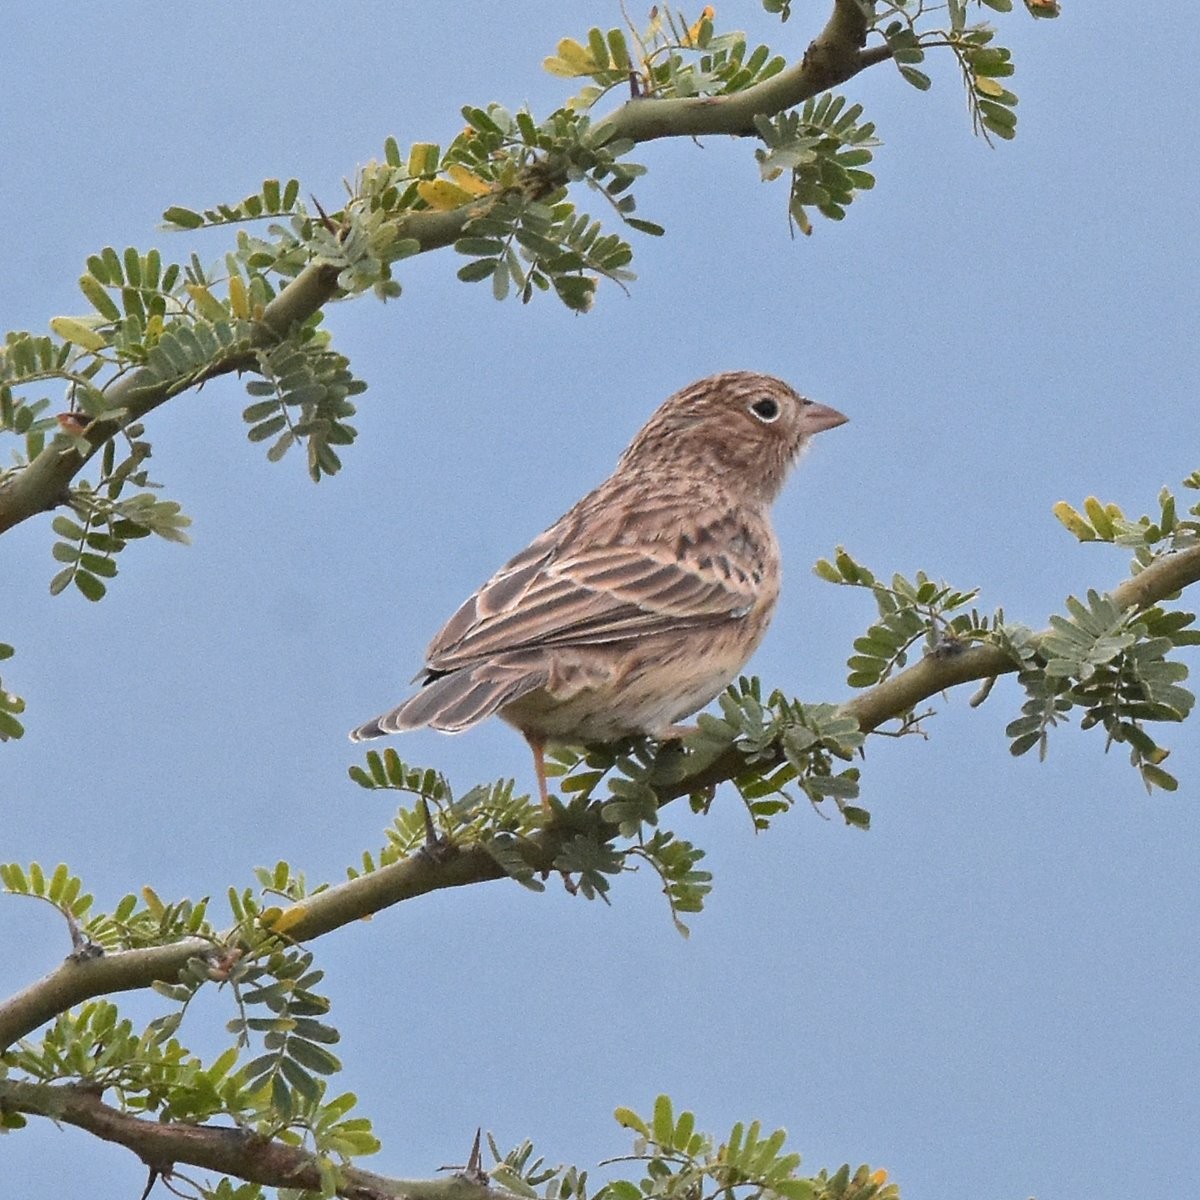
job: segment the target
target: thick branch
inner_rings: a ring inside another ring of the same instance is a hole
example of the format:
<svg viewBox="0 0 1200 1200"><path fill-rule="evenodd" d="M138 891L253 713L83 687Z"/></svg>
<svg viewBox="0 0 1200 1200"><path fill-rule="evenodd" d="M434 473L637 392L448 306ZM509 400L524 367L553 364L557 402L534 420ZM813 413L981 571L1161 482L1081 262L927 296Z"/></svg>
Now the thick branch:
<svg viewBox="0 0 1200 1200"><path fill-rule="evenodd" d="M288 936L303 943L398 903L433 891L501 878L505 873L481 846L446 847L435 854L420 853L312 896L287 910L281 926ZM53 971L0 1005L0 1051L72 1006L92 997L148 987L156 981L173 981L190 959L212 954L212 943L195 938L166 946L126 951L80 962L69 959ZM1018 665L1000 650L978 645L952 657L928 657L845 703L844 710L856 717L866 733L954 686L1015 671ZM1144 608L1171 597L1200 580L1199 546L1166 556L1110 593L1121 608ZM662 804L736 778L748 769L739 749L734 746L702 770L656 789ZM534 869L551 869L563 835L552 825L526 840L525 856Z"/></svg>
<svg viewBox="0 0 1200 1200"><path fill-rule="evenodd" d="M881 54L882 48L863 49L868 27L858 0L837 0L827 26L810 45L801 62L750 88L725 96L657 100L650 97L631 102L604 120L603 127L612 129L617 137L642 142L664 137L697 136L716 134L747 135L754 134L754 116L770 116L791 108L824 91L841 84L867 67L890 57L890 51Z"/></svg>
<svg viewBox="0 0 1200 1200"><path fill-rule="evenodd" d="M0 1005L0 1051L73 1005L93 997L149 987L156 981L173 981L192 958L205 958L215 951L210 940L191 938L167 945L124 951L81 961L69 958L53 971ZM307 941L407 899L440 889L502 877L503 871L484 850L476 846L459 849L451 847L436 857L421 853L320 893L288 910L287 936L299 941Z"/></svg>
<svg viewBox="0 0 1200 1200"><path fill-rule="evenodd" d="M1001 651L989 646L976 646L950 658L928 657L848 702L843 708L857 717L865 732L907 712L918 704L958 684L986 679L1018 670L1018 665ZM1171 597L1184 588L1200 581L1200 545L1161 558L1139 574L1125 581L1110 593L1111 599L1123 610L1149 607ZM1048 629L1036 636L1044 637Z"/></svg>
<svg viewBox="0 0 1200 1200"><path fill-rule="evenodd" d="M868 25L858 0L835 0L832 14L823 32L811 43L802 61L768 80L732 95L723 97L630 101L599 123L619 137L641 142L660 138L753 133L753 116L778 113L848 79L887 56L879 47L863 50ZM34 461L0 487L0 534L27 519L66 503L70 483L98 449L119 433L119 422L99 419L88 426L83 436L90 449L80 453L73 438L56 434ZM313 263L281 291L264 312L259 342L265 346L301 323L337 296L337 268ZM489 201L485 199L449 212L419 211L398 220L399 236L417 241L421 253L443 248L457 240L469 220ZM112 408L124 407L132 420L140 419L179 392L178 383L165 383L143 369L117 380L105 393ZM204 379L243 370L252 364L242 355L214 364ZM548 179L542 170L539 185L557 187L567 182L565 175ZM190 380L188 387L204 381Z"/></svg>
<svg viewBox="0 0 1200 1200"><path fill-rule="evenodd" d="M307 1151L237 1128L156 1122L132 1116L104 1103L96 1090L77 1085L52 1085L0 1079L0 1110L42 1116L74 1126L133 1151L150 1168L167 1175L176 1164L186 1164L266 1186L319 1191L322 1185L316 1157ZM497 1200L506 1195L461 1174L433 1180L400 1180L345 1166L337 1195L353 1200Z"/></svg>
<svg viewBox="0 0 1200 1200"><path fill-rule="evenodd" d="M871 732L888 721L904 716L919 704L959 684L987 679L1017 671L1019 665L999 648L979 644L952 656L928 656L841 705L843 711L856 717L863 732ZM1145 608L1169 598L1187 586L1200 582L1200 546L1163 557L1145 570L1116 587L1109 595L1122 609ZM732 747L701 772L657 790L664 802L733 779L746 771L746 764L736 747ZM1050 631L1044 630L1034 637L1035 644ZM775 761L782 761L781 751Z"/></svg>

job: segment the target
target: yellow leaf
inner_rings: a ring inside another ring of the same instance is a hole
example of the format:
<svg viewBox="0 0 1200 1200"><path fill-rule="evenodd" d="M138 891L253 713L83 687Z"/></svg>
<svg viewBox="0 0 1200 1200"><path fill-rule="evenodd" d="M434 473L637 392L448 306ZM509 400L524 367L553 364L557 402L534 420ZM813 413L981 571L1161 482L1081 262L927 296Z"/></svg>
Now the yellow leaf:
<svg viewBox="0 0 1200 1200"><path fill-rule="evenodd" d="M1092 525L1102 540L1111 541L1115 535L1112 515L1106 507L1094 496L1088 496L1084 502L1084 509ZM1121 515L1119 508L1116 515Z"/></svg>
<svg viewBox="0 0 1200 1200"><path fill-rule="evenodd" d="M156 345L161 338L164 327L163 316L157 312L148 316L143 341L148 348Z"/></svg>
<svg viewBox="0 0 1200 1200"><path fill-rule="evenodd" d="M306 910L304 904L296 904L282 911L275 909L270 910L271 919L265 922L274 933L283 933L298 924L306 915Z"/></svg>
<svg viewBox="0 0 1200 1200"><path fill-rule="evenodd" d="M1054 504L1052 511L1058 520L1080 541L1096 540L1096 534L1079 512L1065 500L1060 500Z"/></svg>
<svg viewBox="0 0 1200 1200"><path fill-rule="evenodd" d="M449 211L463 206L471 202L475 197L456 184L442 178L434 180L422 180L417 185L418 194L430 208L436 211Z"/></svg>
<svg viewBox="0 0 1200 1200"><path fill-rule="evenodd" d="M431 143L414 143L410 150L408 162L408 175L414 178L431 173L436 170L439 152L439 145Z"/></svg>
<svg viewBox="0 0 1200 1200"><path fill-rule="evenodd" d="M716 11L712 5L706 5L697 21L688 28L684 41L684 45L696 46L704 21L712 21Z"/></svg>
<svg viewBox="0 0 1200 1200"><path fill-rule="evenodd" d="M235 317L245 319L249 317L249 306L247 290L240 275L232 275L229 280L229 296L230 310Z"/></svg>
<svg viewBox="0 0 1200 1200"><path fill-rule="evenodd" d="M75 318L61 316L52 318L49 324L52 331L64 340L91 351L102 350L107 344L106 339L83 321Z"/></svg>
<svg viewBox="0 0 1200 1200"><path fill-rule="evenodd" d="M574 74L587 75L598 69L597 65L589 50L573 39L563 38L557 45L556 49L557 57L573 68Z"/></svg>
<svg viewBox="0 0 1200 1200"><path fill-rule="evenodd" d="M224 320L228 315L226 308L211 293L208 288L202 285L189 283L185 285L187 291L192 298L200 315L211 320Z"/></svg>
<svg viewBox="0 0 1200 1200"><path fill-rule="evenodd" d="M1002 96L1005 92L1005 88L997 81L991 77L975 75L974 80L974 86L976 91L984 95L994 98Z"/></svg>
<svg viewBox="0 0 1200 1200"><path fill-rule="evenodd" d="M553 75L561 77L575 77L578 73L571 65L560 58L552 56L543 60L543 69Z"/></svg>
<svg viewBox="0 0 1200 1200"><path fill-rule="evenodd" d="M455 164L447 167L447 173L453 182L465 191L475 196L487 195L491 190L491 184L461 164Z"/></svg>

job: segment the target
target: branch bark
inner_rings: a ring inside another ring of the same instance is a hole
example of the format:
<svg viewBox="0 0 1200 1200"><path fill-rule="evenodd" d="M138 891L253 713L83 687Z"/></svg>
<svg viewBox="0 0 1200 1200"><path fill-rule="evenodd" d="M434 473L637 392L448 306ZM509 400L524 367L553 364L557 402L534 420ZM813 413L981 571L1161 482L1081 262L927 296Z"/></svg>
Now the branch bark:
<svg viewBox="0 0 1200 1200"><path fill-rule="evenodd" d="M801 62L742 92L724 97L630 101L598 123L637 143L663 138L725 134L752 135L754 115L770 115L789 109L890 56L885 46L863 51L868 26L859 0L836 0L826 27L810 45ZM0 486L0 535L21 522L66 503L70 483L96 452L120 432L120 423L113 420L94 420L83 434L88 450L80 452L72 438L57 433L29 466ZM266 308L258 344L266 346L337 297L337 268L313 263L287 285ZM398 221L399 236L418 242L422 253L450 246L461 236L465 225L487 205L488 198L449 212L418 211ZM139 420L179 392L143 369L116 381L105 393L112 407L124 407L130 420ZM244 355L217 363L204 378L213 378L252 366ZM538 183L555 187L565 183L565 175Z"/></svg>
<svg viewBox="0 0 1200 1200"><path fill-rule="evenodd" d="M436 854L420 853L316 894L287 909L280 924L290 938L303 943L396 904L430 892L503 878L505 872L481 845L447 846ZM208 940L193 938L165 946L125 951L85 961L67 960L49 974L0 1004L0 1051L74 1005L98 996L145 988L157 981L174 981L191 958L208 958L217 948ZM842 709L856 717L866 733L954 686L1016 671L1018 665L997 648L978 645L952 657L926 657L882 683L845 702ZM1149 607L1200 581L1200 545L1165 557L1111 591L1111 596L1122 609ZM746 771L744 756L735 746L700 771L656 789L662 805L738 777ZM535 869L550 870L564 839L573 834L550 825L526 840L526 858Z"/></svg>
<svg viewBox="0 0 1200 1200"><path fill-rule="evenodd" d="M78 1085L52 1085L0 1079L0 1110L46 1117L78 1128L133 1151L151 1169L168 1176L177 1164L186 1164L266 1186L321 1192L322 1182L316 1156L307 1151L239 1128L152 1121L129 1115L103 1102L97 1089ZM342 1168L337 1195L352 1200L510 1200L509 1196L461 1173L434 1180L397 1180L352 1166Z"/></svg>

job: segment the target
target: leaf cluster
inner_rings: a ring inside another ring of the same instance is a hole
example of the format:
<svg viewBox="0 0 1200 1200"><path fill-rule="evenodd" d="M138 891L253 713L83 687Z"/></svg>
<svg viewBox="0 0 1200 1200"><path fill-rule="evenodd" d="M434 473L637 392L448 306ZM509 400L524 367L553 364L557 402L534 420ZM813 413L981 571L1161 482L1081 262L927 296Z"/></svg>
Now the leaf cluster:
<svg viewBox="0 0 1200 1200"><path fill-rule="evenodd" d="M1189 628L1195 615L1156 607L1140 611L1122 611L1107 597L1090 590L1085 602L1068 596L1066 614L1051 616L1051 629L1040 641L1036 660L1030 654L1017 678L1027 693L1021 716L1007 726L1013 755L1022 755L1037 746L1041 758L1047 753L1049 729L1068 718L1072 709L1082 709L1081 728L1102 727L1107 735L1106 748L1116 743L1129 746L1130 760L1147 787L1175 791L1179 782L1161 765L1170 753L1148 732L1147 723L1185 721L1195 703L1194 694L1180 684L1189 676L1186 664L1166 657L1177 646L1200 644L1200 633Z"/></svg>
<svg viewBox="0 0 1200 1200"><path fill-rule="evenodd" d="M844 96L829 94L807 100L799 112L784 112L773 117L757 116L754 123L764 145L755 152L763 179L769 181L790 170L789 217L806 236L813 232L807 209L814 208L829 219L841 220L857 192L874 187L874 176L861 168L872 160L871 148L879 144L871 122L858 123L864 109L858 104L847 106Z"/></svg>
<svg viewBox="0 0 1200 1200"><path fill-rule="evenodd" d="M218 205L213 208L198 211L182 206L172 206L163 213L164 226L183 231L189 231L204 227L238 224L260 219L288 215L307 215L303 205L299 202L300 182L293 177L281 185L278 179L265 180L260 190L235 203Z"/></svg>
<svg viewBox="0 0 1200 1200"><path fill-rule="evenodd" d="M855 687L876 687L904 667L918 643L924 656L937 658L961 654L971 643L997 647L1018 666L1018 680L1026 695L1020 715L1006 726L1012 754L1021 756L1037 746L1041 758L1046 755L1050 731L1080 709L1081 728L1102 727L1107 745L1124 744L1146 787L1175 790L1178 781L1161 766L1169 753L1147 729L1158 722L1180 723L1190 716L1196 697L1182 685L1188 674L1187 665L1169 656L1178 648L1200 644L1200 632L1193 630L1194 614L1159 606L1130 608L1092 590L1083 601L1068 596L1065 613L1051 616L1049 629L1040 635L1019 624L1006 623L1002 611L989 618L970 607L978 594L935 582L920 572L912 582L897 574L886 584L839 546L833 558L818 560L814 571L826 581L870 590L880 616L854 643L855 653L848 659L848 683ZM1133 576L1166 556L1200 544L1200 503L1182 513L1170 489L1160 491L1158 516L1130 519L1116 506L1088 497L1081 512L1063 500L1054 507L1058 518L1080 541L1103 541L1134 548ZM921 718L910 714L901 724L901 733L918 729ZM1200 472L1184 483L1192 490L1200 488Z"/></svg>
<svg viewBox="0 0 1200 1200"><path fill-rule="evenodd" d="M327 348L319 338L304 340L287 340L255 352L260 378L247 383L247 392L256 399L241 414L249 426L248 438L253 442L272 441L267 451L268 461L279 461L297 441L305 444L309 474L316 481L341 469L341 459L333 447L350 445L358 433L348 420L356 411L349 397L365 391L366 383L352 376L347 358Z"/></svg>
<svg viewBox="0 0 1200 1200"><path fill-rule="evenodd" d="M1178 780L1161 766L1170 753L1148 732L1147 723L1184 721L1194 708L1195 695L1181 685L1188 675L1187 665L1167 657L1175 648L1200 645L1200 631L1193 629L1194 614L1160 606L1122 611L1107 597L1091 591L1084 602L1069 596L1066 613L1052 616L1050 630L1037 648L1018 648L1023 669L1018 677L1028 696L1020 717L1007 726L1014 756L1037 747L1041 758L1047 753L1049 730L1079 707L1083 729L1099 725L1106 732L1106 748L1118 742L1129 747L1130 759L1148 788L1177 789ZM1080 510L1063 500L1054 505L1055 516L1081 542L1102 542L1134 549L1131 571L1135 577L1162 557L1200 545L1200 501L1182 509L1172 490L1160 489L1157 515L1129 518L1118 505L1087 496ZM1200 471L1183 481L1185 489L1200 491Z"/></svg>
<svg viewBox="0 0 1200 1200"><path fill-rule="evenodd" d="M666 6L654 6L648 25L642 31L630 24L628 30L634 44L632 52L624 29L589 29L585 42L570 38L560 39L555 54L543 61L547 72L565 78L589 78L593 80L566 103L571 110L586 110L614 89L628 87L636 100L732 95L773 77L786 67L786 61L763 44L749 50L744 32L716 33L713 6L705 6L697 20L689 21L682 12Z"/></svg>
<svg viewBox="0 0 1200 1200"><path fill-rule="evenodd" d="M746 766L733 780L756 830L765 830L776 815L791 808L795 801L789 789L793 783L815 808L831 799L847 824L867 828L870 814L849 802L858 798L860 773L857 767L844 767L862 748L865 740L856 720L830 704L804 704L775 689L764 702L759 680L742 677L719 698L721 716L699 713L696 732L684 741L693 758L693 770L736 749ZM705 809L712 797L692 794L692 808Z"/></svg>
<svg viewBox="0 0 1200 1200"><path fill-rule="evenodd" d="M1200 500L1181 510L1179 502L1170 488L1162 487L1157 498L1160 512L1154 516L1143 514L1136 519L1128 517L1117 504L1101 502L1094 495L1084 499L1082 513L1064 500L1054 505L1055 517L1081 542L1099 541L1134 549L1134 557L1131 568L1135 575L1164 554L1188 549L1200 543ZM1200 470L1183 480L1183 486L1190 491L1200 491Z"/></svg>
<svg viewBox="0 0 1200 1200"><path fill-rule="evenodd" d="M840 545L831 559L819 559L813 568L816 575L827 582L870 590L880 617L853 644L855 653L848 659L848 684L855 689L876 686L907 665L914 648L920 644L925 655L946 656L959 652L974 640L980 640L988 629L1001 622L966 609L978 596L978 589L963 590L932 580L922 571L912 581L897 573L887 583L880 581L870 569L857 561Z"/></svg>
<svg viewBox="0 0 1200 1200"><path fill-rule="evenodd" d="M676 1117L670 1097L660 1094L649 1119L624 1106L613 1114L619 1124L635 1133L632 1160L642 1163L644 1175L640 1180L616 1180L602 1189L603 1200L709 1200L716 1197L736 1200L897 1200L899 1188L887 1182L887 1172L863 1166L852 1172L848 1164L833 1173L807 1177L800 1175L801 1154L787 1149L787 1132L779 1128L767 1134L758 1121L736 1123L719 1143L710 1135L697 1130L694 1114L686 1110Z"/></svg>
<svg viewBox="0 0 1200 1200"><path fill-rule="evenodd" d="M622 222L642 232L658 236L662 227L633 216L637 201L627 190L646 168L623 159L634 146L570 110L561 110L539 125L526 110L512 114L497 104L484 109L464 107L468 130L451 149L451 158L471 157L470 179L487 185L493 193L476 205L477 214L469 221L454 248L473 260L458 270L459 278L469 283L490 279L494 296L501 301L513 291L528 303L535 291L553 290L564 304L579 312L591 306L597 278L603 276L622 285L635 277L627 268L633 249L616 233L605 233L600 222L577 210L566 189L554 181L583 182L603 197Z"/></svg>
<svg viewBox="0 0 1200 1200"><path fill-rule="evenodd" d="M1007 141L1015 137L1017 96L1002 82L1014 74L1010 50L994 44L996 32L986 21L969 21L969 0L949 0L944 9L948 18L946 26L929 24L929 14L937 10L920 0L892 0L877 7L871 29L882 36L902 77L921 92L932 87L932 79L922 68L929 50L950 49L960 69L974 129L986 139L993 135ZM1035 16L1057 16L1057 5L1026 2ZM1012 9L1011 0L979 0L980 5L1005 14Z"/></svg>
<svg viewBox="0 0 1200 1200"><path fill-rule="evenodd" d="M328 1080L342 1065L329 1048L341 1034L325 1020L330 1001L315 989L323 977L310 952L283 942L274 929L287 923L280 908L265 902L272 894L294 899L306 893L304 882L284 863L260 874L261 892L230 892L235 926L221 935L208 923L206 901L166 904L150 889L121 901L112 914L89 915L93 899L62 863L49 875L36 863L26 868L11 863L0 866L0 883L10 894L35 896L51 903L68 917L78 949L87 945L89 958L110 950L165 945L185 937L210 942L210 950L193 956L174 980L155 983L154 990L173 1007L138 1031L108 1000L92 1001L60 1015L36 1040L20 1040L0 1057L0 1073L15 1073L37 1083L64 1081L115 1093L122 1112L196 1124L222 1115L262 1135L307 1148L327 1163L330 1180L351 1156L372 1153L379 1147L366 1119L348 1116L356 1101L350 1093L326 1099ZM229 992L237 1012L225 1025L235 1041L209 1065L190 1053L176 1036L199 989L214 985ZM243 1055L257 1043L261 1052L248 1059Z"/></svg>

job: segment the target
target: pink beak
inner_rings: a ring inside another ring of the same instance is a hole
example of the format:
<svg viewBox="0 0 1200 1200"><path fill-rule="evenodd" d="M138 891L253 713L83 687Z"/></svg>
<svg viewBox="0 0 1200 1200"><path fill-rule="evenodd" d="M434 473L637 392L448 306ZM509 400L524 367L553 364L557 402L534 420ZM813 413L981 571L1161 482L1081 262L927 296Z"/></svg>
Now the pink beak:
<svg viewBox="0 0 1200 1200"><path fill-rule="evenodd" d="M849 418L832 407L808 400L802 411L802 420L806 434L812 434L839 426L847 422Z"/></svg>

